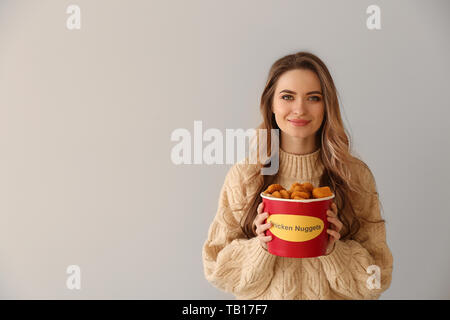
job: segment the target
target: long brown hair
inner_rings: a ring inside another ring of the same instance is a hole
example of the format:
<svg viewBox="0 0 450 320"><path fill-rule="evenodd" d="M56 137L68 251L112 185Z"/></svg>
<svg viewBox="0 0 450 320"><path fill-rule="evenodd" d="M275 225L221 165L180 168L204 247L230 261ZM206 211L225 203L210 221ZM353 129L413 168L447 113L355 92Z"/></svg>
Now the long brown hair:
<svg viewBox="0 0 450 320"><path fill-rule="evenodd" d="M337 206L340 219L344 225L341 231L341 239L353 239L360 228L361 220L372 223L384 222L384 220L372 221L356 215L352 199L355 199L355 193L359 195L363 194L366 186L362 185L360 179L351 173L355 166L363 166L373 176L368 166L361 160L351 154L350 140L341 117L337 91L332 78L325 64L314 54L307 52L299 52L278 59L271 67L261 98L260 107L263 121L255 130L264 129L268 132L272 129L280 129L275 119L275 115L272 111L272 105L276 84L281 75L287 71L295 69L311 70L316 73L320 81L322 89L325 109L323 122L317 133L321 145L320 158L324 166L324 172L320 179L320 186L329 186L335 193L335 202ZM256 236L255 229L253 222L257 214L257 208L261 200L259 194L276 180L277 174L271 175L262 175L263 179L259 178L261 184L258 191L244 209L241 221L241 229L248 239ZM264 142L269 158L272 143L270 132L264 141L257 141L258 149ZM258 163L258 167L270 167L271 162L269 161L264 164ZM256 176L260 174L260 169L254 171Z"/></svg>

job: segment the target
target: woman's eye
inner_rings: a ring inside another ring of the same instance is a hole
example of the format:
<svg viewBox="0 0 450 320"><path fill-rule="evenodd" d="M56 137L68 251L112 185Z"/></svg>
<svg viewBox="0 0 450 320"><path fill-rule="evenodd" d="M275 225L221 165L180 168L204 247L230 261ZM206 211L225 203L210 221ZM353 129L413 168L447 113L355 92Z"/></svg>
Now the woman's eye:
<svg viewBox="0 0 450 320"><path fill-rule="evenodd" d="M293 96L291 95L283 95L281 98L284 100L293 100ZM313 98L313 101L319 101L322 99L318 96L312 96L309 98Z"/></svg>

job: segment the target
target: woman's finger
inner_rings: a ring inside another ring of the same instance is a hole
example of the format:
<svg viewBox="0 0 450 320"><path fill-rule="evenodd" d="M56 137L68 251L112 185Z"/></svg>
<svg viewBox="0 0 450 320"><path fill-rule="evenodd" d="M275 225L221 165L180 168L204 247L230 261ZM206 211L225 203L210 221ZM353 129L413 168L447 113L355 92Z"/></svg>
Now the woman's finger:
<svg viewBox="0 0 450 320"><path fill-rule="evenodd" d="M327 215L333 216L337 216L338 214L337 207L335 203L333 203L329 206L331 207L327 210Z"/></svg>
<svg viewBox="0 0 450 320"><path fill-rule="evenodd" d="M262 214L257 214L257 215L254 220L253 223L257 228L261 223L262 217L261 218Z"/></svg>
<svg viewBox="0 0 450 320"><path fill-rule="evenodd" d="M334 239L335 240L339 240L340 238L340 233L334 230L328 229L327 228L327 233L331 235Z"/></svg>
<svg viewBox="0 0 450 320"><path fill-rule="evenodd" d="M335 212L329 209L327 211L327 216L332 217L337 217L337 213L336 215Z"/></svg>
<svg viewBox="0 0 450 320"><path fill-rule="evenodd" d="M337 207L335 203L333 203L332 208L333 211L336 217L338 217L338 211Z"/></svg>
<svg viewBox="0 0 450 320"><path fill-rule="evenodd" d="M269 222L265 224L261 224L257 227L256 232L258 234L264 234L264 232L272 227L271 223Z"/></svg>
<svg viewBox="0 0 450 320"><path fill-rule="evenodd" d="M337 205L333 202L331 206L331 208L336 215L338 214Z"/></svg>
<svg viewBox="0 0 450 320"><path fill-rule="evenodd" d="M266 242L268 242L272 240L272 236L268 235L270 236L264 236L260 235L259 237L258 235L259 240L265 243Z"/></svg>
<svg viewBox="0 0 450 320"><path fill-rule="evenodd" d="M338 218L334 217L329 217L331 216L327 217L327 219L335 228L333 229L339 232L342 229L343 225L341 221Z"/></svg>
<svg viewBox="0 0 450 320"><path fill-rule="evenodd" d="M263 210L264 203L262 202L258 205L257 209L257 213L260 214L264 211Z"/></svg>
<svg viewBox="0 0 450 320"><path fill-rule="evenodd" d="M271 228L272 226L271 222L267 222L266 224L261 225L261 229L263 232Z"/></svg>
<svg viewBox="0 0 450 320"><path fill-rule="evenodd" d="M266 212L264 212L260 214L259 213L255 220L255 224L258 226L261 225L268 216L268 213Z"/></svg>

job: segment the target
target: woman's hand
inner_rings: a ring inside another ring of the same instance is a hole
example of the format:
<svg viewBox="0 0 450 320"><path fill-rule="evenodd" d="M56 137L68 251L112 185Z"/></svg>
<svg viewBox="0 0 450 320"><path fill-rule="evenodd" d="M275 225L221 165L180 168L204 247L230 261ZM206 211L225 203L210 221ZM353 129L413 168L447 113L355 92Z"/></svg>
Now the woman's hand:
<svg viewBox="0 0 450 320"><path fill-rule="evenodd" d="M269 222L265 224L264 225L264 220L268 218L268 213L266 212L263 213L263 202L261 202L258 206L257 211L257 215L253 223L256 227L256 231L255 231L262 247L266 250L267 250L267 242L271 241L273 237L269 236L265 236L265 231L272 227L272 224Z"/></svg>
<svg viewBox="0 0 450 320"><path fill-rule="evenodd" d="M330 235L328 241L327 249L326 251L326 255L328 255L333 249L336 241L340 239L340 232L343 226L342 222L337 218L338 213L336 204L334 202L330 205L332 210L327 209L327 219L330 223L331 228L327 229L327 233Z"/></svg>

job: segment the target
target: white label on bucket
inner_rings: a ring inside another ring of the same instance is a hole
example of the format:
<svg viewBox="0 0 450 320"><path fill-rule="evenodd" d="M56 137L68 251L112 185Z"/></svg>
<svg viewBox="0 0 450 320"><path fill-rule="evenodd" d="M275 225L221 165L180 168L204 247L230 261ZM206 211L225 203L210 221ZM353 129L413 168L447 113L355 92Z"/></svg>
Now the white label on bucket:
<svg viewBox="0 0 450 320"><path fill-rule="evenodd" d="M319 236L324 228L324 222L320 218L309 216L305 216L289 214L273 214L266 220L272 223L272 226L269 230L277 237L285 241L298 242L302 242L311 240Z"/></svg>

